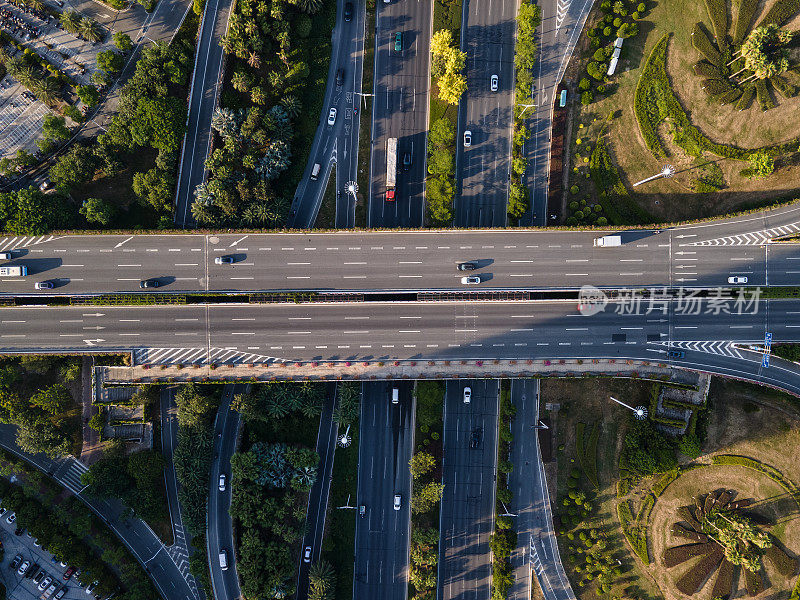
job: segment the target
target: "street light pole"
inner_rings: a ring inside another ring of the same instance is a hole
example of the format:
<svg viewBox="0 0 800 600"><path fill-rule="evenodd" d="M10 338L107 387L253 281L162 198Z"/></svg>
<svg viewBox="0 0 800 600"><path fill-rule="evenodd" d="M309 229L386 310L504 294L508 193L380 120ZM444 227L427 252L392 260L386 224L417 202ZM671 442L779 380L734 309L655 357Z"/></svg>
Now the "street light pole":
<svg viewBox="0 0 800 600"><path fill-rule="evenodd" d="M506 517L516 517L519 515L510 512L504 502L501 499L501 504L502 504L505 511L506 512L497 516Z"/></svg>
<svg viewBox="0 0 800 600"><path fill-rule="evenodd" d="M660 178L669 178L673 176L675 169L672 165L666 164L659 173L642 180L633 184L633 188L647 182Z"/></svg>
<svg viewBox="0 0 800 600"><path fill-rule="evenodd" d="M634 412L635 417L639 420L643 420L648 416L648 411L646 407L642 406L638 406L635 408L617 399L612 396L608 396L611 400L625 407Z"/></svg>

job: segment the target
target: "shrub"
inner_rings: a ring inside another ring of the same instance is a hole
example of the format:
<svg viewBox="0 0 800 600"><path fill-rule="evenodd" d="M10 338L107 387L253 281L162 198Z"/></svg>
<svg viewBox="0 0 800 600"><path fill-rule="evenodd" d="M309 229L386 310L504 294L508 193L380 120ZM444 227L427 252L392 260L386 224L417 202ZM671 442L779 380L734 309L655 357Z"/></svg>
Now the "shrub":
<svg viewBox="0 0 800 600"><path fill-rule="evenodd" d="M751 84L744 87L743 92L736 104L735 109L739 111L745 110L749 108L756 93L755 86Z"/></svg>
<svg viewBox="0 0 800 600"><path fill-rule="evenodd" d="M613 20L613 25L615 28L619 28L622 24L622 20L618 17Z"/></svg>
<svg viewBox="0 0 800 600"><path fill-rule="evenodd" d="M644 2L640 2L642 3L639 3L636 10L640 13L644 13L646 10L646 6Z"/></svg>
<svg viewBox="0 0 800 600"><path fill-rule="evenodd" d="M603 29L603 35L606 37L610 37L613 31L611 27L608 26Z"/></svg>
<svg viewBox="0 0 800 600"><path fill-rule="evenodd" d="M726 0L705 0L705 4L715 33L717 44L721 47L725 42L727 34L727 5Z"/></svg>
<svg viewBox="0 0 800 600"><path fill-rule="evenodd" d="M755 84L757 100L762 111L765 111L775 107L768 89L767 84L767 80L761 79L757 79Z"/></svg>
<svg viewBox="0 0 800 600"><path fill-rule="evenodd" d="M676 582L676 588L681 592L689 596L695 595L708 579L711 573L716 570L723 557L723 550L721 546L715 544L714 549L699 561L680 578ZM750 571L743 568L746 576Z"/></svg>
<svg viewBox="0 0 800 600"><path fill-rule="evenodd" d="M800 0L777 0L768 12L759 23L759 27L773 23L779 25L783 25L800 10Z"/></svg>
<svg viewBox="0 0 800 600"><path fill-rule="evenodd" d="M605 64L592 61L587 66L587 73L593 78L597 80L602 80L607 70Z"/></svg>
<svg viewBox="0 0 800 600"><path fill-rule="evenodd" d="M775 75L769 79L776 90L786 99L793 97L797 93L797 88L793 85L784 77L780 75Z"/></svg>
<svg viewBox="0 0 800 600"><path fill-rule="evenodd" d="M581 95L581 104L585 106L591 104L593 101L593 96L591 91L584 91Z"/></svg>
<svg viewBox="0 0 800 600"><path fill-rule="evenodd" d="M736 45L740 45L749 33L752 21L759 4L759 0L740 0L737 13L736 21L734 25L733 42Z"/></svg>
<svg viewBox="0 0 800 600"><path fill-rule="evenodd" d="M719 66L722 65L723 60L719 51L710 39L709 35L701 23L696 23L691 35L692 44L695 49L699 52L711 63Z"/></svg>
<svg viewBox="0 0 800 600"><path fill-rule="evenodd" d="M724 79L725 77L718 67L704 60L698 62L693 66L693 70L696 75L710 79Z"/></svg>

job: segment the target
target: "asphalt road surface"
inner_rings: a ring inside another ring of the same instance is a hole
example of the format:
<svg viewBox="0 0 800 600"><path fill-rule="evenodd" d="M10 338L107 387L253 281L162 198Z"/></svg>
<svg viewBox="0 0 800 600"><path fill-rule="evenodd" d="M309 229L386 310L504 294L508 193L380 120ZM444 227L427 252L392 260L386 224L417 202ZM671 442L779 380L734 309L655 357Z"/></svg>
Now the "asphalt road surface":
<svg viewBox="0 0 800 600"><path fill-rule="evenodd" d="M527 123L531 135L525 146L524 154L529 163L526 181L530 192L531 208L526 216L521 219L522 224L544 225L552 222L547 213L548 186L552 114L557 86L562 78L594 0L548 0L538 3L542 10L542 23L538 30L538 60L534 70L535 80L532 101L535 107L526 111Z"/></svg>
<svg viewBox="0 0 800 600"><path fill-rule="evenodd" d="M289 221L290 226L298 228L313 228L332 168L335 163L337 200L336 226L346 228L355 226L355 205L348 201L347 183L357 179L359 120L355 112L361 103L363 56L366 14L364 0L352 0L354 10L351 21L344 21L344 7L347 0L338 0L336 23L332 39L332 52L322 110L304 174L296 192ZM333 125L327 124L330 108L337 108L337 114ZM315 163L321 165L317 179L311 179ZM337 71L342 71L342 85L337 85Z"/></svg>
<svg viewBox="0 0 800 600"><path fill-rule="evenodd" d="M220 42L226 31L232 4L232 0L207 0L201 23L196 50L194 67L192 76L186 132L182 147L176 192L175 215L176 224L185 228L194 226L195 222L191 212L191 205L194 200L194 189L204 181L206 172L205 161L209 152L211 140L211 121L223 75L222 64L224 53Z"/></svg>
<svg viewBox="0 0 800 600"><path fill-rule="evenodd" d="M240 421L239 414L229 408L234 395L246 391L247 385L226 385L214 424L214 458L212 462L209 477L207 546L206 550L210 566L211 582L215 600L238 600L241 596L236 566L236 559L232 521L229 510L232 496L232 477L230 461L235 451ZM224 548L227 553L228 569L223 571L220 567L219 553ZM226 474L225 490L219 490L219 474Z"/></svg>
<svg viewBox="0 0 800 600"><path fill-rule="evenodd" d="M421 227L423 223L426 168L426 146L430 82L429 61L433 2L407 0L389 3L377 2L372 127L368 227ZM387 142L389 138L398 138L396 200L387 202L385 198L387 177ZM397 32L402 34L401 51L394 51ZM403 167L403 157L408 153L412 163L406 171Z"/></svg>
<svg viewBox="0 0 800 600"><path fill-rule="evenodd" d="M183 235L111 235L12 237L0 238L0 251L13 251L12 260L3 264L27 266L28 277L0 277L0 293L17 295L37 293L78 294L109 292L138 292L141 279L158 278L159 292L250 290L390 290L577 289L584 285L615 287L669 286L710 287L727 285L728 276L745 276L749 286L796 285L800 271L800 244L766 244L771 239L800 232L800 207L793 206L760 213L666 230L636 230L621 232L621 247L596 248L591 244L602 232L537 230L416 232L378 233L319 233ZM458 262L475 261L479 269L468 273L455 270ZM56 288L35 293L34 281L52 280ZM459 283L463 275L480 275L482 284L467 286ZM214 258L233 255L235 264L216 265Z"/></svg>
<svg viewBox="0 0 800 600"><path fill-rule="evenodd" d="M460 227L498 227L506 225L506 206L509 186L514 95L514 53L517 0L500 0L488 5L477 0L471 0L464 3L462 11L462 50L467 52L467 91L461 100L459 108L459 125L457 138L456 169L459 192L455 201L455 224ZM465 147L464 131L471 131L471 147ZM493 76L497 76L497 90L492 92L491 83Z"/></svg>
<svg viewBox="0 0 800 600"><path fill-rule="evenodd" d="M302 542L299 560L297 591L297 600L304 600L308 597L309 575L311 564L318 561L321 554L332 474L337 440L338 426L333 417L337 401L335 385L329 383L326 387L326 396L321 415L315 451L320 455L317 478L309 494L306 521L307 530ZM312 549L311 561L307 563L304 559L304 549L309 545Z"/></svg>
<svg viewBox="0 0 800 600"><path fill-rule="evenodd" d="M546 600L574 600L574 595L559 556L546 482L541 458L537 432L532 426L539 424L539 401L540 381L536 379L512 379L511 384L511 402L517 408L512 424L513 443L511 458L515 469L509 474L509 487L513 494L510 511L517 516L513 518L517 534L517 548L512 552L511 561L515 573L514 583L508 596L510 600L530 600L532 591L532 578L537 577Z"/></svg>
<svg viewBox="0 0 800 600"><path fill-rule="evenodd" d="M363 383L360 421L357 507L364 506L364 515L357 517L356 526L354 580L354 598L379 598L389 600L406 600L408 588L408 575L411 481L409 463L412 455L415 407L411 383L407 382ZM399 403L391 404L392 387L399 388ZM394 496L400 494L400 509L394 509Z"/></svg>
<svg viewBox="0 0 800 600"><path fill-rule="evenodd" d="M447 382L444 412L443 461L443 477L444 491L441 503L439 569L437 598L444 600L489 599L492 572L489 542L494 525L494 510L496 486L496 467L498 436L499 380L458 380ZM468 385L473 394L469 405L463 401L463 392ZM480 439L476 448L472 442L474 435Z"/></svg>

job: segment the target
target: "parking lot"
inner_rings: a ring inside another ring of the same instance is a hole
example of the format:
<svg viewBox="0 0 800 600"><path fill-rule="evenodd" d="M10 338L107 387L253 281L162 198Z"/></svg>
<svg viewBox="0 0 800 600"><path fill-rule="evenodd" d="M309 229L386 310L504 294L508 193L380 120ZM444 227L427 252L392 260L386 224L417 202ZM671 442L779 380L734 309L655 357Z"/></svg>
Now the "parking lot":
<svg viewBox="0 0 800 600"><path fill-rule="evenodd" d="M31 600L40 598L42 593L32 579L19 575L17 569L11 570L10 565L17 554L21 555L23 561L30 561L31 565L27 574L32 574L33 565L38 564L40 568L46 572L46 576L52 577L54 583L61 583L56 591L67 585L68 590L61 600L86 600L91 597L85 593L85 589L78 586L77 582L73 577L67 583L63 579L66 568L54 561L52 555L41 548L34 546L34 540L25 533L15 535L15 524L9 524L6 519L10 513L6 513L0 520L0 540L3 544L4 550L4 557L0 566L0 577L7 588L7 599L12 600Z"/></svg>
<svg viewBox="0 0 800 600"><path fill-rule="evenodd" d="M38 149L34 141L41 135L43 118L51 112L45 104L34 99L28 94L24 94L27 89L20 85L11 77L7 75L0 82L0 157L6 156L10 158L20 149L33 153Z"/></svg>

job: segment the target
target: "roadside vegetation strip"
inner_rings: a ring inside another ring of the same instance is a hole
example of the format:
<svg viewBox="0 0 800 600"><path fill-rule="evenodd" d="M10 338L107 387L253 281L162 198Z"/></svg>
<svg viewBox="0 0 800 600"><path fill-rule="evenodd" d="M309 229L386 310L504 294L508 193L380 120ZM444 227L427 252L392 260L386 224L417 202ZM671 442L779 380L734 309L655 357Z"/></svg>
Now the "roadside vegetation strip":
<svg viewBox="0 0 800 600"><path fill-rule="evenodd" d="M414 589L416 598L427 598L436 594L440 539L439 522L443 486L442 481L443 407L445 399L445 386L443 382L429 381L417 381L414 392L416 400L416 422L414 436L414 453L409 465L412 481L410 550L409 573L409 584Z"/></svg>
<svg viewBox="0 0 800 600"><path fill-rule="evenodd" d="M17 514L16 527L27 529L43 548L48 548L56 556L82 571L81 580L84 585L96 581L100 582L97 592L106 596L117 591L120 584L127 590L119 598L154 598L159 597L152 583L129 551L100 517L96 515L70 491L55 483L43 473L14 456L3 448L0 452L0 491L4 507Z"/></svg>
<svg viewBox="0 0 800 600"><path fill-rule="evenodd" d="M506 598L514 582L513 567L510 560L511 554L517 546L517 533L510 517L503 516L512 500L513 496L508 484L508 478L513 469L513 464L510 459L511 446L513 439L511 424L516 412L516 406L511 403L510 380L504 379L500 381L499 418L499 437L497 463L495 525L490 544L493 559L492 566L492 598Z"/></svg>
<svg viewBox="0 0 800 600"><path fill-rule="evenodd" d="M541 22L541 8L529 0L522 0L516 19L516 41L514 61L515 69L515 77L512 150L512 168L510 172L510 182L507 212L514 223L528 211L530 206L529 191L523 182L528 164L522 153L525 142L530 138L530 132L526 126L524 116L526 109L523 105L533 104L532 90L533 82L533 69L535 65L537 52L536 31Z"/></svg>
<svg viewBox="0 0 800 600"><path fill-rule="evenodd" d="M800 508L800 490L792 481L787 478L777 469L772 466L746 456L717 454L712 457L712 463L715 465L736 465L745 467L759 471L783 487L786 491Z"/></svg>
<svg viewBox="0 0 800 600"><path fill-rule="evenodd" d="M325 561L330 564L335 574L335 583L331 586L334 591L331 597L340 598L352 598L353 581L354 577L355 528L357 516L356 511L336 508L347 504L348 498L353 502L357 499L359 443L359 420L361 397L361 384L357 382L339 383L337 387L338 403L334 418L338 424L340 435L350 428L351 444L346 447L337 447L335 451L328 505L327 527L322 549Z"/></svg>

